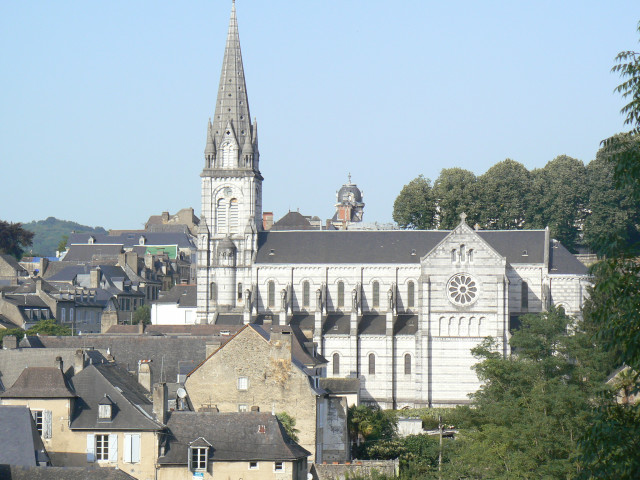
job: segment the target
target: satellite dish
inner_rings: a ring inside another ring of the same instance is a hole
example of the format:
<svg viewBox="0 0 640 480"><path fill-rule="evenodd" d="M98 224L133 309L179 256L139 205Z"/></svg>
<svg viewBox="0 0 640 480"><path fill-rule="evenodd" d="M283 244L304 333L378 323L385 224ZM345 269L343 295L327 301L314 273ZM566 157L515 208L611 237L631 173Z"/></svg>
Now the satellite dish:
<svg viewBox="0 0 640 480"><path fill-rule="evenodd" d="M182 399L186 398L187 394L186 390L183 388L178 388L176 394L177 392L177 396Z"/></svg>

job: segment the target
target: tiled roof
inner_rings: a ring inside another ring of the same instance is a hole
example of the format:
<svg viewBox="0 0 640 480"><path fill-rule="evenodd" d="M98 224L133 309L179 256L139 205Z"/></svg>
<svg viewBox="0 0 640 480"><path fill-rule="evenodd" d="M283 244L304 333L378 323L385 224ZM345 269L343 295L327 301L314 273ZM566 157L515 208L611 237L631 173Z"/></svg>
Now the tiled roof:
<svg viewBox="0 0 640 480"><path fill-rule="evenodd" d="M166 303L177 304L181 307L193 307L197 306L196 297L197 288L196 285L176 285L167 292L161 295L155 303Z"/></svg>
<svg viewBox="0 0 640 480"><path fill-rule="evenodd" d="M552 242L552 246L550 249L550 274L563 274L584 275L588 274L588 268L583 263L578 260L576 256L572 254L559 242Z"/></svg>
<svg viewBox="0 0 640 480"><path fill-rule="evenodd" d="M54 367L26 367L11 387L4 392L0 394L0 398L71 398L76 396L72 388L60 368Z"/></svg>
<svg viewBox="0 0 640 480"><path fill-rule="evenodd" d="M192 239L193 237L187 233L169 232L152 232L146 231L142 233L130 233L124 232L119 235L115 235L88 233L76 233L69 236L68 245L83 244L88 244L90 235L95 238L94 244L108 244L123 245L126 249L140 244L140 237L145 236L145 246L157 246L176 245L181 248L195 248L195 244Z"/></svg>
<svg viewBox="0 0 640 480"><path fill-rule="evenodd" d="M292 461L307 457L311 453L289 439L275 416L271 414L254 412L240 413L171 412L166 425L170 431L167 439L165 455L158 458L159 464L188 464L188 447L201 437L213 447L209 449L209 460L218 461Z"/></svg>
<svg viewBox="0 0 640 480"><path fill-rule="evenodd" d="M63 259L64 262L102 262L106 260L117 260L119 255L123 250L123 244L71 244Z"/></svg>

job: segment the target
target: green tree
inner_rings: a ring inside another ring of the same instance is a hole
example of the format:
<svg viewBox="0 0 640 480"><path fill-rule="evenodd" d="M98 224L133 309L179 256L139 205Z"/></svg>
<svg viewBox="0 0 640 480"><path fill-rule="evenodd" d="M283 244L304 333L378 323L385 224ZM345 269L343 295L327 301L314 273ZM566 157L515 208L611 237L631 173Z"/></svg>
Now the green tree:
<svg viewBox="0 0 640 480"><path fill-rule="evenodd" d="M478 178L478 187L480 218L480 223L483 228L490 229L520 229L528 227L527 216L531 194L531 174L522 164L510 159L506 159L490 168L487 172Z"/></svg>
<svg viewBox="0 0 640 480"><path fill-rule="evenodd" d="M579 241L580 232L579 228L584 222L585 207L587 202L586 171L584 164L580 161L562 154L546 164L544 168L531 171L532 183L532 195L528 205L529 212L528 216L531 220L530 227L539 228L550 227L551 236L559 241L571 251L575 252Z"/></svg>
<svg viewBox="0 0 640 480"><path fill-rule="evenodd" d="M298 437L299 429L295 428L297 422L295 418L290 415L286 412L281 412L276 414L276 416L280 422L288 436L295 442L298 442Z"/></svg>
<svg viewBox="0 0 640 480"><path fill-rule="evenodd" d="M41 320L33 326L26 331L26 335L35 335L66 336L70 336L72 333L68 327L58 324L55 319L48 319L44 320Z"/></svg>
<svg viewBox="0 0 640 480"><path fill-rule="evenodd" d="M602 235L598 243L606 257L593 267L595 282L585 306L585 316L598 328L595 337L613 356L618 366L626 365L635 372L640 372L640 262L638 258L640 243L636 235L638 223L637 216L634 221L636 231L626 238L624 234L614 232L610 235ZM584 477L631 479L640 478L640 442L640 404L618 404L613 393L601 397L591 420L592 425L582 442ZM625 117L625 125L631 126L631 131L603 140L604 154L613 171L613 182L619 193L623 192L636 206L640 201L640 80L640 53L626 51L618 54L613 71L620 74L623 81L616 89L628 102L621 111ZM636 391L640 390L636 381Z"/></svg>
<svg viewBox="0 0 640 480"><path fill-rule="evenodd" d="M467 213L467 223L472 225L479 221L477 182L476 176L470 171L459 168L442 169L439 177L434 183L432 193L438 208L438 217L439 219L438 228L443 229L452 229L456 227L460 221L460 213Z"/></svg>
<svg viewBox="0 0 640 480"><path fill-rule="evenodd" d="M393 214L393 219L401 228L408 229L429 229L435 227L436 209L433 197L431 184L430 180L421 175L404 186L394 203Z"/></svg>
<svg viewBox="0 0 640 480"><path fill-rule="evenodd" d="M523 316L521 328L513 333L510 343L513 354L506 359L495 340L489 339L474 350L474 354L482 361L474 367L483 385L473 397L473 408L468 410L468 428L461 432L451 453L449 463L443 466L447 478L508 479L527 478L572 478L578 470L578 440L588 426L587 420L591 407L591 401L605 378L605 372L595 360L594 347L588 340L588 334L581 323L565 315L562 310L552 309L546 313ZM567 333L568 329L574 330L572 335Z"/></svg>
<svg viewBox="0 0 640 480"><path fill-rule="evenodd" d="M144 325L148 325L151 324L151 310L149 305L142 305L137 308L133 314L132 320L132 324L137 325L141 323Z"/></svg>
<svg viewBox="0 0 640 480"><path fill-rule="evenodd" d="M59 243L58 244L56 251L61 253L65 251L67 246L68 238L69 238L68 235L63 235L63 236Z"/></svg>
<svg viewBox="0 0 640 480"><path fill-rule="evenodd" d="M23 329L19 328L14 328L10 329L0 330L0 345L2 345L2 341L5 336L9 335L13 335L17 337L17 341L20 342L24 336L25 335L25 331Z"/></svg>
<svg viewBox="0 0 640 480"><path fill-rule="evenodd" d="M394 412L384 411L377 407L372 407L365 405L358 405L349 407L347 419L348 423L348 427L352 443L352 453L355 458L363 458L366 454L367 448L374 443L383 440L391 440L396 438L397 420Z"/></svg>
<svg viewBox="0 0 640 480"><path fill-rule="evenodd" d="M18 261L22 258L25 248L31 245L34 234L31 232L23 228L21 223L12 223L0 220L0 253L8 254L14 256Z"/></svg>

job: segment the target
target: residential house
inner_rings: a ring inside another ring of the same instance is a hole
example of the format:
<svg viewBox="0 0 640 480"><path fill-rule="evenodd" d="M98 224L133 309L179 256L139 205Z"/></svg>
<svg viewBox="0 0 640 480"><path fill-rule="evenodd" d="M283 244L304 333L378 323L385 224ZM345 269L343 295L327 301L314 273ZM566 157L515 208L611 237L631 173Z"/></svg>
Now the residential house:
<svg viewBox="0 0 640 480"><path fill-rule="evenodd" d="M0 285L17 285L21 279L28 278L29 274L27 270L19 264L19 263L13 256L6 254L0 254Z"/></svg>
<svg viewBox="0 0 640 480"><path fill-rule="evenodd" d="M162 443L159 458L158 480L190 480L194 478L226 480L230 478L254 479L307 480L307 457L311 454L290 439L274 414L253 412L241 413L187 412L179 411L168 414L167 426L170 432Z"/></svg>
<svg viewBox="0 0 640 480"><path fill-rule="evenodd" d="M151 304L151 323L154 325L192 325L196 323L196 316L197 304L196 293L197 289L196 285L175 285L171 290L163 294L155 301Z"/></svg>
<svg viewBox="0 0 640 480"><path fill-rule="evenodd" d="M0 404L0 465L12 465L30 467L49 465L50 461L36 425L37 412L33 412L34 418L28 407L20 405L10 406ZM12 478L3 476L0 472L0 478Z"/></svg>

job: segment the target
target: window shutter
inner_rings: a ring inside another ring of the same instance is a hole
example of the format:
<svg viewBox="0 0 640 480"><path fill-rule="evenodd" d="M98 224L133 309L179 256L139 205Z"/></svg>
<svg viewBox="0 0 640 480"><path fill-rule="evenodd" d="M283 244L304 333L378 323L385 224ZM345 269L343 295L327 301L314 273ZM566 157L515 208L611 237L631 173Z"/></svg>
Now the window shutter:
<svg viewBox="0 0 640 480"><path fill-rule="evenodd" d="M87 461L90 462L95 462L95 435L93 434L88 434L87 437Z"/></svg>
<svg viewBox="0 0 640 480"><path fill-rule="evenodd" d="M131 463L140 463L140 452L141 448L140 435L138 434L131 434Z"/></svg>
<svg viewBox="0 0 640 480"><path fill-rule="evenodd" d="M43 435L45 439L51 439L52 435L52 412L49 410L44 410L43 413Z"/></svg>
<svg viewBox="0 0 640 480"><path fill-rule="evenodd" d="M191 447L188 447L188 469L189 471L193 471L192 463L193 451Z"/></svg>
<svg viewBox="0 0 640 480"><path fill-rule="evenodd" d="M118 439L117 434L109 434L108 437L109 446L108 457L110 463L117 463L118 459L117 440Z"/></svg>
<svg viewBox="0 0 640 480"><path fill-rule="evenodd" d="M125 434L124 437L124 445L123 462L130 463L132 462L132 454L131 456L132 450L132 444L131 446L132 440L132 435L130 434Z"/></svg>

